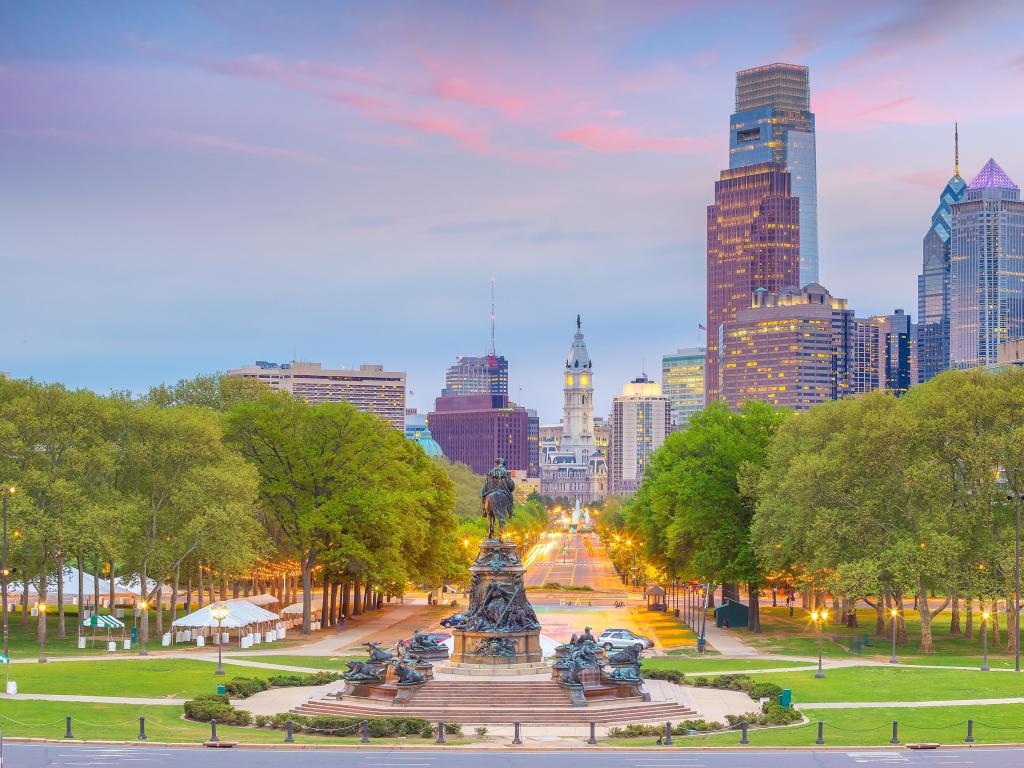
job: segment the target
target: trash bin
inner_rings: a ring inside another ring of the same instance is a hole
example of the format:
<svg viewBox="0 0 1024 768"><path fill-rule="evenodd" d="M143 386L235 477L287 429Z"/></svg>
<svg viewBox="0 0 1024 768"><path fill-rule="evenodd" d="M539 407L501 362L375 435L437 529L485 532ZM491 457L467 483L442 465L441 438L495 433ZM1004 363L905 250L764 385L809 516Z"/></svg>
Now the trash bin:
<svg viewBox="0 0 1024 768"><path fill-rule="evenodd" d="M134 645L138 640L138 627L132 627L131 632L131 641Z"/></svg>
<svg viewBox="0 0 1024 768"><path fill-rule="evenodd" d="M218 684L217 687L217 694L220 695L225 695L226 693L226 686L223 684Z"/></svg>
<svg viewBox="0 0 1024 768"><path fill-rule="evenodd" d="M779 705L785 708L790 708L792 705L792 689L783 689L779 697Z"/></svg>

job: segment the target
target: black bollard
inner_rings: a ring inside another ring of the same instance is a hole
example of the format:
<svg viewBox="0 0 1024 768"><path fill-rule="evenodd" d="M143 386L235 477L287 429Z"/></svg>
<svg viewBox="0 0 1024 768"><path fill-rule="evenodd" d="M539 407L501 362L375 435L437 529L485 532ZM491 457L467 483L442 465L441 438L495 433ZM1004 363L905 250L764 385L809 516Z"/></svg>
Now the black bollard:
<svg viewBox="0 0 1024 768"><path fill-rule="evenodd" d="M216 743L220 741L217 735L217 723L216 719L211 719L210 723L211 727L211 732L210 743Z"/></svg>
<svg viewBox="0 0 1024 768"><path fill-rule="evenodd" d="M591 745L597 745L596 732L596 724L593 720L589 723L590 727L590 736L587 743Z"/></svg>
<svg viewBox="0 0 1024 768"><path fill-rule="evenodd" d="M740 722L741 728L741 738L738 744L744 745L749 744L747 733L748 729L748 724L746 720Z"/></svg>
<svg viewBox="0 0 1024 768"><path fill-rule="evenodd" d="M894 720L892 723L892 738L890 742L891 744L896 745L900 743L898 736L898 721Z"/></svg>
<svg viewBox="0 0 1024 768"><path fill-rule="evenodd" d="M965 743L974 743L973 730L973 720L968 718L967 725L967 735L965 739Z"/></svg>
<svg viewBox="0 0 1024 768"><path fill-rule="evenodd" d="M512 744L522 744L521 733L521 722L514 722L514 736Z"/></svg>
<svg viewBox="0 0 1024 768"><path fill-rule="evenodd" d="M361 720L361 743L369 743L369 737L368 720Z"/></svg>
<svg viewBox="0 0 1024 768"><path fill-rule="evenodd" d="M671 723L670 721L666 721L665 726L665 733L664 738L662 742L663 745L669 746L673 744L672 740Z"/></svg>
<svg viewBox="0 0 1024 768"><path fill-rule="evenodd" d="M283 743L294 743L293 728L293 722L290 718L286 722L286 736Z"/></svg>
<svg viewBox="0 0 1024 768"><path fill-rule="evenodd" d="M823 721L818 721L818 733L817 738L815 742L816 745L824 745L825 743L823 733L823 728L824 724Z"/></svg>
<svg viewBox="0 0 1024 768"><path fill-rule="evenodd" d="M140 715L139 720L139 734L138 739L141 741L147 740L145 729L145 717Z"/></svg>
<svg viewBox="0 0 1024 768"><path fill-rule="evenodd" d="M63 738L69 739L73 738L72 731L72 720L71 716L66 716L66 732Z"/></svg>
<svg viewBox="0 0 1024 768"><path fill-rule="evenodd" d="M442 721L438 721L437 726L437 735L435 743L440 744L445 744L445 723Z"/></svg>

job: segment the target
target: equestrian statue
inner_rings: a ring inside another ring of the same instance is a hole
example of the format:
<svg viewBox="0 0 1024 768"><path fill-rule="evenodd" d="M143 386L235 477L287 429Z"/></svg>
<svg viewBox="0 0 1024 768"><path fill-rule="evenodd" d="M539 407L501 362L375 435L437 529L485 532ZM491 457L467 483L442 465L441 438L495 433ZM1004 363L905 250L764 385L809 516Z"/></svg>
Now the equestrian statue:
<svg viewBox="0 0 1024 768"><path fill-rule="evenodd" d="M495 463L495 467L486 475L481 492L482 508L482 516L489 520L488 539L492 540L496 538L500 541L506 525L513 513L513 493L515 484L503 458L498 458ZM497 537L494 536L497 522Z"/></svg>

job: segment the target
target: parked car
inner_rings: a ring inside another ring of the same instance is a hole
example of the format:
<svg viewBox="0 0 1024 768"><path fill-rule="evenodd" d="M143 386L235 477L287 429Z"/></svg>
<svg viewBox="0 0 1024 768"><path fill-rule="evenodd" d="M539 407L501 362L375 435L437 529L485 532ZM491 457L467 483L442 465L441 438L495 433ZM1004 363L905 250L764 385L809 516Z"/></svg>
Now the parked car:
<svg viewBox="0 0 1024 768"><path fill-rule="evenodd" d="M644 649L649 649L653 647L653 643L650 639L625 629L607 629L601 633L598 639L598 644L602 646L605 651L616 650L621 650L638 643L643 645Z"/></svg>

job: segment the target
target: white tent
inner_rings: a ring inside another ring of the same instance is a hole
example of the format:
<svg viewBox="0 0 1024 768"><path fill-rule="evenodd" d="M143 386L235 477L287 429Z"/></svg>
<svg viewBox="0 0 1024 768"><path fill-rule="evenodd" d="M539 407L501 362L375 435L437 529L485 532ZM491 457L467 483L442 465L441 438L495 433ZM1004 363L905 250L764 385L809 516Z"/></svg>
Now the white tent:
<svg viewBox="0 0 1024 768"><path fill-rule="evenodd" d="M74 604L77 599L78 589L78 569L67 565L62 572L62 585L65 598L68 604ZM133 583L124 578L116 578L114 584L115 598L138 598L142 595L137 581ZM96 593L95 580L92 574L83 571L82 576L83 591L86 600L91 602ZM51 572L47 581L48 599L55 599L57 592L57 572ZM23 583L12 581L8 587L8 595L17 599L23 594L24 588ZM99 582L99 593L102 601L110 596L110 580L100 577ZM35 599L39 596L37 586L30 581L27 586L30 599ZM147 579L148 591L155 589L157 582ZM164 589L168 594L170 589Z"/></svg>
<svg viewBox="0 0 1024 768"><path fill-rule="evenodd" d="M256 634L255 642L259 642L259 635L266 631L271 636L279 627L281 619L278 615L250 603L243 599L238 599L210 604L172 622L172 628L180 631L175 637L176 641L189 642L194 637L205 636L211 632L216 632L218 628L227 636L233 629L244 648L244 638ZM227 614L220 623L213 617L211 608L222 607L227 610Z"/></svg>
<svg viewBox="0 0 1024 768"><path fill-rule="evenodd" d="M246 597L234 598L226 602L244 601L260 607L264 607L279 604L279 599L270 594L264 593L265 594L251 595Z"/></svg>

